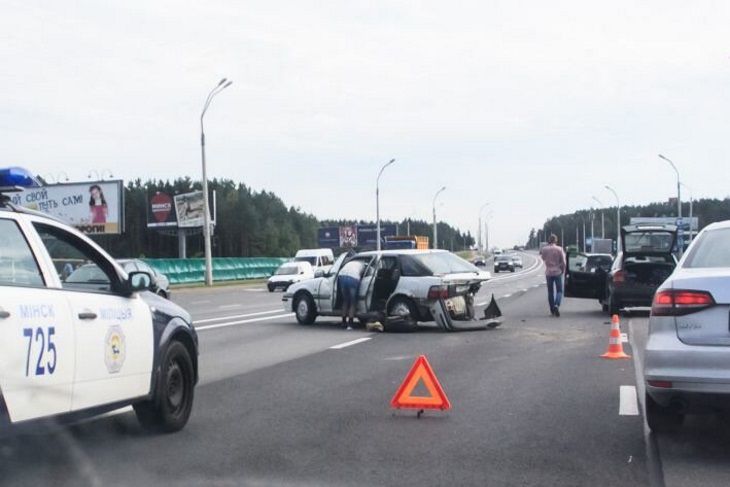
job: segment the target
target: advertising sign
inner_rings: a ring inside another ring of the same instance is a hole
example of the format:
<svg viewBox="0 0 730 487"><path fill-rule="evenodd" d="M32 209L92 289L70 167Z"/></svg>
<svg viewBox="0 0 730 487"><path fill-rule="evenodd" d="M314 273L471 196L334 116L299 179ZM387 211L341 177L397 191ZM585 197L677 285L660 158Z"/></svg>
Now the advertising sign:
<svg viewBox="0 0 730 487"><path fill-rule="evenodd" d="M354 225L352 226L343 226L339 227L339 246L342 248L355 248L358 244L358 227Z"/></svg>
<svg viewBox="0 0 730 487"><path fill-rule="evenodd" d="M204 223L204 206L203 193L200 191L190 192L174 196L175 209L178 223L178 227L183 228L203 227Z"/></svg>
<svg viewBox="0 0 730 487"><path fill-rule="evenodd" d="M661 224L676 225L678 228L678 233L690 233L690 218L686 217L679 219L676 217L631 217L630 222L632 224ZM691 228L693 233L697 233L699 226L698 217L693 217L691 220Z"/></svg>
<svg viewBox="0 0 730 487"><path fill-rule="evenodd" d="M46 185L40 188L29 188L12 196L12 202L16 205L43 212L59 219L81 231L88 234L118 234L123 232L123 184L121 180L108 180L89 182Z"/></svg>
<svg viewBox="0 0 730 487"><path fill-rule="evenodd" d="M166 193L162 192L157 192L148 199L147 227L177 227L177 215L175 209L173 197Z"/></svg>
<svg viewBox="0 0 730 487"><path fill-rule="evenodd" d="M320 248L335 248L339 246L340 242L339 227L326 227L318 229L318 240Z"/></svg>
<svg viewBox="0 0 730 487"><path fill-rule="evenodd" d="M358 245L364 247L376 247L377 243L377 225L357 225ZM381 239L388 237L397 236L397 225L393 224L381 224L380 228L381 232Z"/></svg>

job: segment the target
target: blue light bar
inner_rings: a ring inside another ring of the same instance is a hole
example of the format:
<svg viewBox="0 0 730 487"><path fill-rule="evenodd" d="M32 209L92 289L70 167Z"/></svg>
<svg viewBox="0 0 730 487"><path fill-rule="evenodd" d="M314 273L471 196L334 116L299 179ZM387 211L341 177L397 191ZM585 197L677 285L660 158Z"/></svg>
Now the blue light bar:
<svg viewBox="0 0 730 487"><path fill-rule="evenodd" d="M34 188L41 187L41 185L37 179L27 170L19 167L9 167L5 168L0 168L0 188L12 188L16 187L27 188Z"/></svg>

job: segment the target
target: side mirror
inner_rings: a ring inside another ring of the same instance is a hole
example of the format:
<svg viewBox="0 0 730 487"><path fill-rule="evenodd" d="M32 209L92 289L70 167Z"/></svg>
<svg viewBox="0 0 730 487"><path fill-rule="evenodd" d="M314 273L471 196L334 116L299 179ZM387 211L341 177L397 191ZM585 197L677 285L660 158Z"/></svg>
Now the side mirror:
<svg viewBox="0 0 730 487"><path fill-rule="evenodd" d="M142 291L147 290L151 288L152 280L150 274L146 272L140 271L132 271L128 276L128 280L127 282L129 290L133 292L138 291Z"/></svg>
<svg viewBox="0 0 730 487"><path fill-rule="evenodd" d="M315 278L326 277L325 273L323 270L319 269L314 272L314 276Z"/></svg>

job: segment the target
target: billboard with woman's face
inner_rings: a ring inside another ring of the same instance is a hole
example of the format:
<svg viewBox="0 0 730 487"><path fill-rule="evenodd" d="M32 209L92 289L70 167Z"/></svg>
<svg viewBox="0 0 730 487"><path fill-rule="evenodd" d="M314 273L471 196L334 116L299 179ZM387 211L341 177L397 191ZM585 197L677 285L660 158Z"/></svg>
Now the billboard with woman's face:
<svg viewBox="0 0 730 487"><path fill-rule="evenodd" d="M96 181L85 183L75 183L47 185L39 188L29 188L24 191L13 195L11 200L14 204L46 213L59 219L87 234L118 234L123 232L123 185L121 179L111 181Z"/></svg>

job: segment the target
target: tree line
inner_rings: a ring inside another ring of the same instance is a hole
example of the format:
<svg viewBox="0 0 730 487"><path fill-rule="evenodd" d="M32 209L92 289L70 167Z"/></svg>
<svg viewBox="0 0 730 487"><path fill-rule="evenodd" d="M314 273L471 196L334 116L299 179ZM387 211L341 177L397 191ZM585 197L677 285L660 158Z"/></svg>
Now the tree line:
<svg viewBox="0 0 730 487"><path fill-rule="evenodd" d="M554 216L546 220L541 228L531 228L526 245L529 248L536 248L540 241L546 241L548 235L555 234L562 241L563 245L582 245L583 239L591 237L591 230L596 238L601 238L602 232L602 215L605 232L605 238L617 239L617 215L616 206L600 209L582 209L572 213ZM711 223L730 219L730 198L723 199L701 199L693 202L692 207L693 216L698 218L699 230ZM655 202L646 205L626 206L621 207L620 217L622 226L629 224L631 217L676 217L677 207L673 204ZM689 216L690 210L690 202L682 202L682 214L685 218Z"/></svg>
<svg viewBox="0 0 730 487"><path fill-rule="evenodd" d="M289 257L302 248L314 248L318 246L317 228L336 225L371 224L375 222L322 220L296 207L287 207L277 195L268 191L256 191L245 185L228 179L214 179L209 184L209 190L216 193L217 209L217 219L213 240L213 256L218 257ZM201 190L201 184L185 176L172 181L152 180L144 182L140 179L128 182L124 189L125 233L118 235L97 235L91 236L116 257L132 257L169 258L178 256L178 241L174 232L147 228L148 199L157 192L164 192L172 195ZM463 233L445 222L439 222L438 227L439 240L445 247L460 250L474 244L474 240L469 233ZM432 225L424 221L404 220L400 222L382 221L381 224L398 223L399 235L404 235L410 226L411 235L431 235ZM198 257L203 255L204 244L202 234L187 236L187 253L189 257Z"/></svg>

